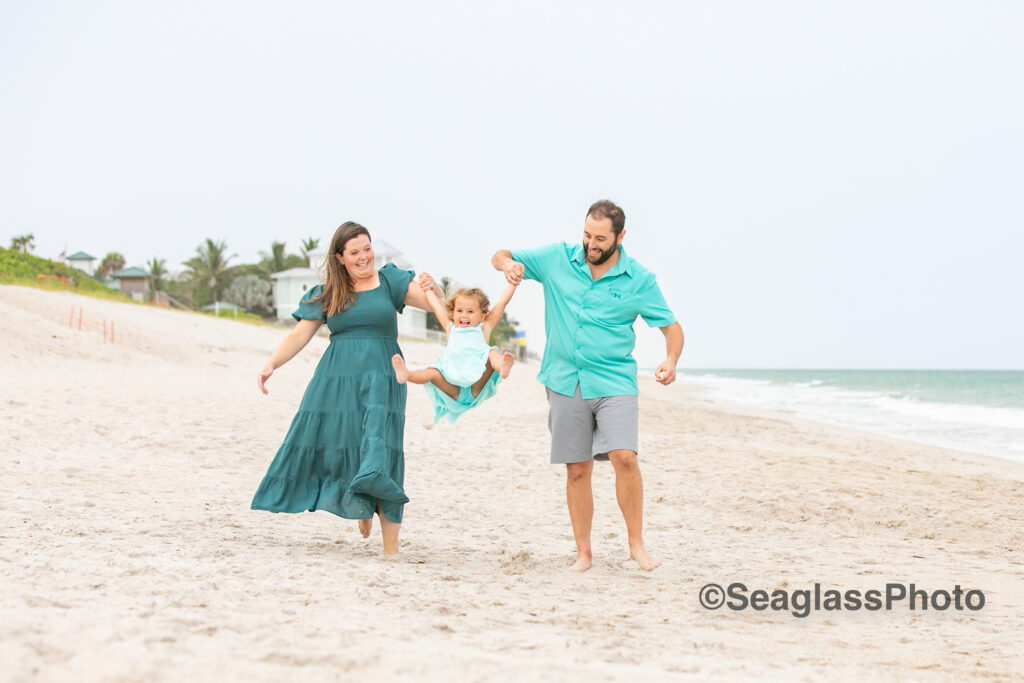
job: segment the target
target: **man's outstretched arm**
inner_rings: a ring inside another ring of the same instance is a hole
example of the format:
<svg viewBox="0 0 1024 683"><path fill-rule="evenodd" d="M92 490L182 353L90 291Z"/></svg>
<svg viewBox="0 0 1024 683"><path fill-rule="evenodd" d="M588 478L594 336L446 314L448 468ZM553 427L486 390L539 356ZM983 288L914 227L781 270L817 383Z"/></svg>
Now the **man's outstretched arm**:
<svg viewBox="0 0 1024 683"><path fill-rule="evenodd" d="M509 284L517 285L521 283L523 278L525 269L523 264L513 260L510 250L498 250L492 258L492 265L497 270L503 271Z"/></svg>

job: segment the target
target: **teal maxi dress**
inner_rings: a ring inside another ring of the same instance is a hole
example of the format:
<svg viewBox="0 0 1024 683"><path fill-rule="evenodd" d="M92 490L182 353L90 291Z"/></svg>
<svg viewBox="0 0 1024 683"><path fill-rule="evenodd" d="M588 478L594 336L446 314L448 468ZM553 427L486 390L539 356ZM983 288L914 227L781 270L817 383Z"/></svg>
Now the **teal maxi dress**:
<svg viewBox="0 0 1024 683"><path fill-rule="evenodd" d="M253 500L252 509L285 512L324 510L348 519L368 519L379 508L387 519L400 524L407 497L403 489L404 469L403 440L407 386L396 381L390 358L401 351L397 342L397 312L401 312L408 285L415 273L387 264L379 270L379 287L357 293L356 302L344 311L325 319L320 301L308 301L324 289L319 284L302 296L295 319L325 320L331 333L329 346L322 357L305 392L298 411Z"/></svg>

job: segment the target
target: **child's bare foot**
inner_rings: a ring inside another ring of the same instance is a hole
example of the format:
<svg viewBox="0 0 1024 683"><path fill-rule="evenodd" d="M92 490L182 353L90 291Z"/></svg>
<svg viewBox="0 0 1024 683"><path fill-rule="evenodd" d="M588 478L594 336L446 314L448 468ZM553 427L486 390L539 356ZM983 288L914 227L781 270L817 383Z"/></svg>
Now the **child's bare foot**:
<svg viewBox="0 0 1024 683"><path fill-rule="evenodd" d="M404 385L407 381L409 376L409 372L401 355L395 354L391 360L395 373L397 382Z"/></svg>
<svg viewBox="0 0 1024 683"><path fill-rule="evenodd" d="M501 378L505 380L508 376L511 368L515 361L515 356L511 353L506 351L502 356L499 372Z"/></svg>
<svg viewBox="0 0 1024 683"><path fill-rule="evenodd" d="M371 532L372 528L372 521L373 523L372 517L368 519L362 519L358 520L358 527L361 534L363 538L368 538Z"/></svg>

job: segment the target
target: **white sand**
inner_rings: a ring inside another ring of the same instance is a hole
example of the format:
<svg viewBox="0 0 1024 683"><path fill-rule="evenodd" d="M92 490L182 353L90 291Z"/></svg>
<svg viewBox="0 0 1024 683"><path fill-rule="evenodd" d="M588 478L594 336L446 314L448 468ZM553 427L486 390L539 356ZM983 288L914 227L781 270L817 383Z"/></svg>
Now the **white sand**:
<svg viewBox="0 0 1024 683"><path fill-rule="evenodd" d="M679 384L666 388L644 382L641 391L641 460L646 483L647 546L665 565L649 574L626 560L625 531L616 506L610 465L595 469L595 568L583 576L567 573L575 552L564 503L564 470L547 464L546 402L533 365L518 365L495 397L454 425L425 429L431 415L423 389L411 386L406 435L407 505L400 557L383 559L376 526L370 540L361 539L354 523L323 512L286 516L248 510L251 497L282 439L326 340L321 338L271 379L269 398L258 394L254 375L285 332L196 315L3 285L0 289L0 441L3 459L0 498L0 676L5 680L334 680L354 678L503 679L922 679L1012 678L1024 670L1024 582L1022 505L1024 466L781 417L751 415L705 402ZM910 612L903 603L891 612L814 612L800 620L787 612L704 610L697 601L701 585L736 581L763 588L881 589L890 580L929 589L979 588L988 598L983 611ZM87 319L115 321L116 344L104 344L100 329L68 330L70 306L83 305ZM437 348L404 341L410 366L422 366Z"/></svg>

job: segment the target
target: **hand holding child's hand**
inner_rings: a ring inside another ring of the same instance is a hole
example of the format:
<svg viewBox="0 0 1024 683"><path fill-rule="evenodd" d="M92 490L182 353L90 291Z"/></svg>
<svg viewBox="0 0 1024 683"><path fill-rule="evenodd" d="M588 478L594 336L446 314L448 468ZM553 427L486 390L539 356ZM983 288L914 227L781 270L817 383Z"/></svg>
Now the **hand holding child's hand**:
<svg viewBox="0 0 1024 683"><path fill-rule="evenodd" d="M519 262L514 262L504 270L505 275L507 280L510 284L518 286L521 283L524 276L524 272L525 268L523 264Z"/></svg>
<svg viewBox="0 0 1024 683"><path fill-rule="evenodd" d="M420 274L419 280L419 284L423 292L427 292L433 290L435 285L434 281L432 277L429 273L424 272Z"/></svg>

